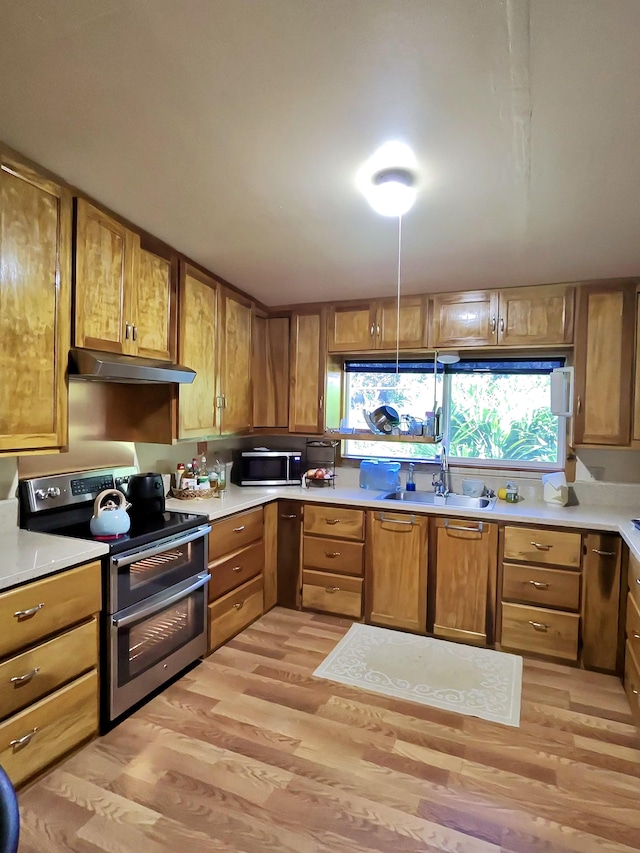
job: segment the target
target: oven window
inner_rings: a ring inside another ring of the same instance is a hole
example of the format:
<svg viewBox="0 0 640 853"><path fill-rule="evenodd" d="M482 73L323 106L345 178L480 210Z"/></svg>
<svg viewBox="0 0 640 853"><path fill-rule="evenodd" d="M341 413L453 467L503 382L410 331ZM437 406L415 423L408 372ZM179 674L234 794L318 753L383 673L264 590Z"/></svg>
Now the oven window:
<svg viewBox="0 0 640 853"><path fill-rule="evenodd" d="M204 587L192 593L176 604L172 605L133 625L118 630L118 685L122 686L167 657L202 633L204 629Z"/></svg>
<svg viewBox="0 0 640 853"><path fill-rule="evenodd" d="M130 565L130 587L133 591L141 585L150 583L165 574L190 562L190 543L178 548L172 549L151 557L144 558Z"/></svg>

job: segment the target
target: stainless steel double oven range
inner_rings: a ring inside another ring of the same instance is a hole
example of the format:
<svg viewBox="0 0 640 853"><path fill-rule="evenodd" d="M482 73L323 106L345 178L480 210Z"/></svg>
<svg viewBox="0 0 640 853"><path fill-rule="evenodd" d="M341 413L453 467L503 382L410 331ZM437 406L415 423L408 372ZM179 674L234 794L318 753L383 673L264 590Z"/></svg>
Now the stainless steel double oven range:
<svg viewBox="0 0 640 853"><path fill-rule="evenodd" d="M101 728L104 732L124 713L205 653L207 638L208 533L211 529L205 516L183 512L136 513L133 506L129 533L106 540L110 552L102 558L103 607L101 629ZM126 484L136 468L119 468L90 471L19 481L20 526L25 529L87 540L96 540L89 531L95 498L105 488L119 488L126 493Z"/></svg>

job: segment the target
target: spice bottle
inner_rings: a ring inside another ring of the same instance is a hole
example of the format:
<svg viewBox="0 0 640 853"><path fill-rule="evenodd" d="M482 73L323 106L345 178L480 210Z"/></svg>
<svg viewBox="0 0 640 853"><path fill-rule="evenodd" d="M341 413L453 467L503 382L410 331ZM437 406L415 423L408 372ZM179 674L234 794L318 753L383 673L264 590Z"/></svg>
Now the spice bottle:
<svg viewBox="0 0 640 853"><path fill-rule="evenodd" d="M181 462L177 464L175 474L175 487L177 491L184 487L182 485L182 480L185 473L185 464Z"/></svg>

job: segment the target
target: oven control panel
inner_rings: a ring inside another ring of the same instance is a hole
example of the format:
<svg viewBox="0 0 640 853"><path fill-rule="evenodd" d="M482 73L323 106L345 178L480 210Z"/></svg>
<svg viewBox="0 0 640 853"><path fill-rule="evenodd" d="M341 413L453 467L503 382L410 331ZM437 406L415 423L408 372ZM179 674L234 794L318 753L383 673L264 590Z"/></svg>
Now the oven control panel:
<svg viewBox="0 0 640 853"><path fill-rule="evenodd" d="M20 487L27 499L30 512L35 513L42 511L67 507L87 502L93 501L102 490L125 487L130 477L138 471L135 467L125 467L123 468L97 470L67 474L61 474L21 481Z"/></svg>

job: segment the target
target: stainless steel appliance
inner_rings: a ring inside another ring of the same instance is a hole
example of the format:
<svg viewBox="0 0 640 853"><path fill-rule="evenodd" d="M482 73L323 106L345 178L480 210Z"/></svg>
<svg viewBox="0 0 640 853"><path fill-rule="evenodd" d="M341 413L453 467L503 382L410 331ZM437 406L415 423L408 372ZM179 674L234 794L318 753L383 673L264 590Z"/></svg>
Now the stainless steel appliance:
<svg viewBox="0 0 640 853"><path fill-rule="evenodd" d="M301 485L302 479L302 455L301 451L262 450L242 451L239 458L232 470L232 478L234 482L242 486L264 486Z"/></svg>
<svg viewBox="0 0 640 853"><path fill-rule="evenodd" d="M101 728L106 731L116 719L206 652L207 631L206 612L209 575L207 569L208 535L211 529L205 516L193 513L152 511L146 514L134 513L128 533L108 539L109 553L102 559L103 607L101 631ZM126 493L128 479L137 473L133 467L74 473L20 481L20 526L26 529L83 539L93 539L89 526L95 496L104 489L119 488Z"/></svg>

